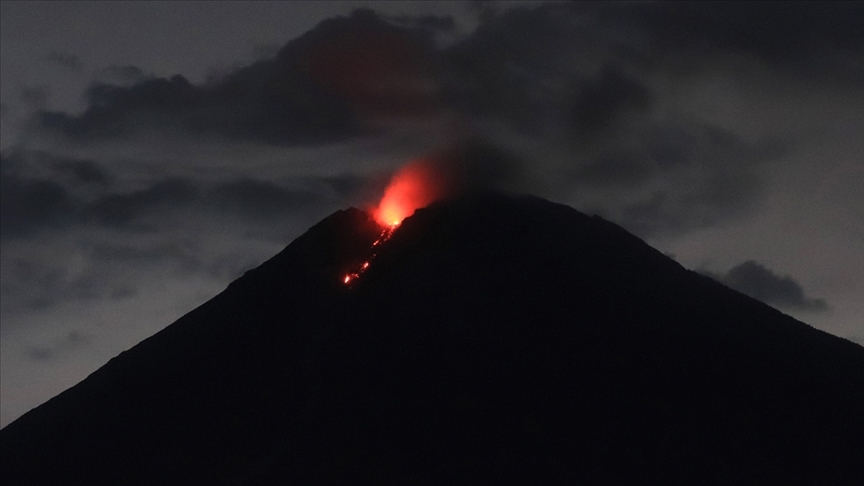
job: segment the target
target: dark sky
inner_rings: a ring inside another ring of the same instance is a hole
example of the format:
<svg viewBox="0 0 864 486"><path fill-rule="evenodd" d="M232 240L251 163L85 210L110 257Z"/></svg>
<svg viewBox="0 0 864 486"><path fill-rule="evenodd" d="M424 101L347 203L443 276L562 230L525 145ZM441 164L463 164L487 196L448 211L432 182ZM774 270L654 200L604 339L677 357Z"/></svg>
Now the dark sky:
<svg viewBox="0 0 864 486"><path fill-rule="evenodd" d="M3 425L80 380L113 357L218 293L232 280L274 254L311 225L336 209L374 202L391 170L412 159L476 139L506 155L486 162L482 176L506 189L533 193L615 221L681 262L828 332L864 343L864 63L864 3L677 3L245 2L232 3L68 2L22 3L0 2L0 156L0 369Z"/></svg>

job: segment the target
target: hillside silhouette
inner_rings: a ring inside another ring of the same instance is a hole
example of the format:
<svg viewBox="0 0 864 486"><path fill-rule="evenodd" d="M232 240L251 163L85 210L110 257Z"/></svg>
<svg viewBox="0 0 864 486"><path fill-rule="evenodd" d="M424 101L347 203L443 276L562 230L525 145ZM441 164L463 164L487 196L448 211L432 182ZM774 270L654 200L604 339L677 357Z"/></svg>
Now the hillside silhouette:
<svg viewBox="0 0 864 486"><path fill-rule="evenodd" d="M100 368L85 380L0 430L0 481L3 485L281 484L864 484L864 348L806 325L770 307L685 268L612 223L542 199L486 193L434 204L409 216L380 248L371 267L349 286L341 276L366 258L381 229L366 213L353 208L331 214L267 262L230 284L222 293Z"/></svg>

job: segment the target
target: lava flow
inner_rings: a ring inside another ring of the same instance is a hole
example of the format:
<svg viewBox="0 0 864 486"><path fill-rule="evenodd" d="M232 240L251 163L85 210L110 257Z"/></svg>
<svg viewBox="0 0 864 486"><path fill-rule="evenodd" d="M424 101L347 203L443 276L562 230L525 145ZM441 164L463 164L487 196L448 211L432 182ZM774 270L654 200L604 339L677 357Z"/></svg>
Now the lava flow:
<svg viewBox="0 0 864 486"><path fill-rule="evenodd" d="M377 240L373 243L370 255L359 267L344 275L342 283L349 285L357 279L366 271L377 256L377 247L389 239L405 217L410 215L417 209L423 207L447 194L447 182L444 174L429 161L421 159L412 162L403 167L393 175L378 206L371 211L374 219L383 229Z"/></svg>
<svg viewBox="0 0 864 486"><path fill-rule="evenodd" d="M345 275L342 282L347 285L349 284L358 278L370 267L371 263L377 256L376 247L388 240L401 222L401 221L390 224L384 229L378 238L373 243L371 256L365 261L355 270Z"/></svg>

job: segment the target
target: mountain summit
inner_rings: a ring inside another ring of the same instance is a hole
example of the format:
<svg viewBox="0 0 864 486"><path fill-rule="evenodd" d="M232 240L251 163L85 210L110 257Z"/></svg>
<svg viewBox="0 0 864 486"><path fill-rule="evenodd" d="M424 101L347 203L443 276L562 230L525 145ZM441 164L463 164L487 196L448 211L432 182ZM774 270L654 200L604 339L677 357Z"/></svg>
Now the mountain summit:
<svg viewBox="0 0 864 486"><path fill-rule="evenodd" d="M1 484L533 484L863 484L864 476L864 348L812 328L768 306L684 268L614 224L538 198L485 194L466 196L418 210L377 246L382 229L367 213L352 208L330 215L270 260L231 283L225 291L145 341L113 359L82 382L21 417L0 432ZM372 263L347 284L345 277L365 262Z"/></svg>

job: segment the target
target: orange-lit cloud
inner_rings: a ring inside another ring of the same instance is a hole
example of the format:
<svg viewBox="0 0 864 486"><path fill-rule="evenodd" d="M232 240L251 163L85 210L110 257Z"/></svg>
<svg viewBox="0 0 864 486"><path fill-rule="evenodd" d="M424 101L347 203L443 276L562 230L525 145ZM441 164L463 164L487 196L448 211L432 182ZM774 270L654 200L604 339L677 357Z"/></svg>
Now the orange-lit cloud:
<svg viewBox="0 0 864 486"><path fill-rule="evenodd" d="M384 226L389 226L401 223L404 218L411 215L416 209L424 207L437 200L449 195L453 188L453 182L449 181L445 171L428 159L418 159L404 166L393 175L378 206L371 212L378 223Z"/></svg>

